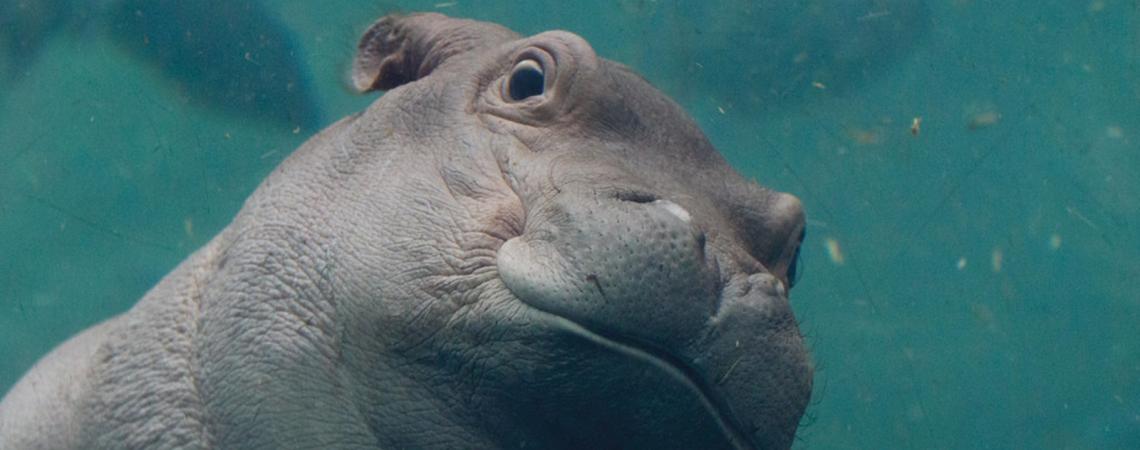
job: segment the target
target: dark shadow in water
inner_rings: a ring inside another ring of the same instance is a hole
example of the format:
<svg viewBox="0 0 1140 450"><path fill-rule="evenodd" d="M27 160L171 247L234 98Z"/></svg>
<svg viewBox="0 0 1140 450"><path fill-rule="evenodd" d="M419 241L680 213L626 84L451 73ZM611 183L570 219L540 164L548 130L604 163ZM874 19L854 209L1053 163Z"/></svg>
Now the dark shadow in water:
<svg viewBox="0 0 1140 450"><path fill-rule="evenodd" d="M688 8L678 8L669 19L669 59L683 72L688 72L693 85L682 87L686 91L716 98L719 103L742 112L770 111L802 98L814 90L823 90L838 95L855 88L890 67L892 63L913 51L931 27L928 8L923 0L874 0L840 1L825 0L760 2L727 0L720 2L740 13L730 16L711 11L717 18L693 18ZM702 61L733 61L737 64L733 69L709 73Z"/></svg>
<svg viewBox="0 0 1140 450"><path fill-rule="evenodd" d="M48 40L65 30L80 31L80 36L90 32L107 33L134 57L156 67L163 78L170 81L187 103L250 120L273 123L307 133L315 131L321 124L321 116L300 51L290 31L257 0L116 0L108 3L78 2L71 0L0 1L0 48L5 82L10 85L18 81Z"/></svg>

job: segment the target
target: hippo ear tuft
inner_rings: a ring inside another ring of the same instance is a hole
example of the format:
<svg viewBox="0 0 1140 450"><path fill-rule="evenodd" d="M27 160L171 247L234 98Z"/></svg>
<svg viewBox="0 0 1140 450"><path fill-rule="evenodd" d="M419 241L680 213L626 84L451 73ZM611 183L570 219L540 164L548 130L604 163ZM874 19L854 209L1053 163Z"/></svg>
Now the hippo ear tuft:
<svg viewBox="0 0 1140 450"><path fill-rule="evenodd" d="M377 90L388 90L427 76L437 67L453 56L518 38L517 34L495 24L452 18L435 13L408 15L388 15L375 22L363 35L358 45L352 71L352 84L361 93Z"/></svg>

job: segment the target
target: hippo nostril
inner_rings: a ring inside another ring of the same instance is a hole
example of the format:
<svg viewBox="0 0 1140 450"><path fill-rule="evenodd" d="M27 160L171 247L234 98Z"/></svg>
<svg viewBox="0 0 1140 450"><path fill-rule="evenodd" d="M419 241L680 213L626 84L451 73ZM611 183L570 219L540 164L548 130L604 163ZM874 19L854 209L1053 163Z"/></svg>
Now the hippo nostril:
<svg viewBox="0 0 1140 450"><path fill-rule="evenodd" d="M657 196L647 192L641 191L618 191L615 196L619 200L642 204L646 204L651 203L657 200Z"/></svg>

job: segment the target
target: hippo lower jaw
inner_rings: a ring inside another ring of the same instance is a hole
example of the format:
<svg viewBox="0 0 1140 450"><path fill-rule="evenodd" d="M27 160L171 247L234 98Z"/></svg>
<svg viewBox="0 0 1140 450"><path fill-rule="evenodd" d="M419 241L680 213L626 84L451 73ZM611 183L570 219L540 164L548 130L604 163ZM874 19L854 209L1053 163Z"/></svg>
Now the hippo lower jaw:
<svg viewBox="0 0 1140 450"><path fill-rule="evenodd" d="M535 308L540 313L548 314L554 323L565 331L611 351L648 364L662 371L693 392L724 434L724 436L734 449L752 449L756 446L748 440L743 432L738 420L724 403L724 401L695 370L668 353L647 349L650 347L627 342L619 337L608 337L594 331L570 319Z"/></svg>

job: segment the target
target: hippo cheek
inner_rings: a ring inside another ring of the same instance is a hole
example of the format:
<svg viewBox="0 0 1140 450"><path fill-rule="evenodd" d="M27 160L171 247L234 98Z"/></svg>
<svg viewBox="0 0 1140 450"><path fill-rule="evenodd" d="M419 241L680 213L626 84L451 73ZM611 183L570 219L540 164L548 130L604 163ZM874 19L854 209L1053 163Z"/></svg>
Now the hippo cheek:
<svg viewBox="0 0 1140 450"><path fill-rule="evenodd" d="M507 288L523 303L572 322L572 332L624 354L649 361L693 392L727 437L737 447L779 448L789 446L810 393L811 370L782 283L768 273L730 276L724 284L702 234L683 208L667 200L637 203L611 201L560 203L547 221L531 221L523 234L504 243L497 255L498 272Z"/></svg>

